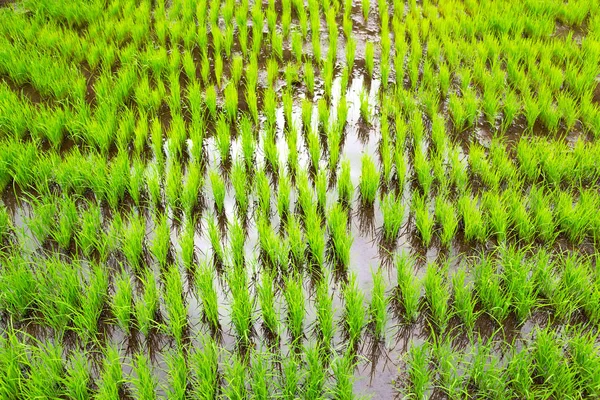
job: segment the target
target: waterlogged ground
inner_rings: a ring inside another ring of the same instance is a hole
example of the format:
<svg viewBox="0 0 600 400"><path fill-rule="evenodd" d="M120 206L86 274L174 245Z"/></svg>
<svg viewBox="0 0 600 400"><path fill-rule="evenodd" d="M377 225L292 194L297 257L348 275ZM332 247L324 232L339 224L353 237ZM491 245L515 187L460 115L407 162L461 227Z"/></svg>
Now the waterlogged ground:
<svg viewBox="0 0 600 400"><path fill-rule="evenodd" d="M600 393L597 329L600 318L600 274L597 263L600 232L600 12L598 1L498 2L428 2L240 1L26 1L0 2L0 241L0 392L3 398L454 398L596 398Z"/></svg>

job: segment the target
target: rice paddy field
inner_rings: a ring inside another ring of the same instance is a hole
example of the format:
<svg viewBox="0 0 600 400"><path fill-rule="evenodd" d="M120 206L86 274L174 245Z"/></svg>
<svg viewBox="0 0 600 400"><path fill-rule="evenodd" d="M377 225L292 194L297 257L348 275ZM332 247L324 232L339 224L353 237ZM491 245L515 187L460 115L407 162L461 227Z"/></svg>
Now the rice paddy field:
<svg viewBox="0 0 600 400"><path fill-rule="evenodd" d="M600 397L600 0L167 0L0 0L0 399L368 399L576 399Z"/></svg>

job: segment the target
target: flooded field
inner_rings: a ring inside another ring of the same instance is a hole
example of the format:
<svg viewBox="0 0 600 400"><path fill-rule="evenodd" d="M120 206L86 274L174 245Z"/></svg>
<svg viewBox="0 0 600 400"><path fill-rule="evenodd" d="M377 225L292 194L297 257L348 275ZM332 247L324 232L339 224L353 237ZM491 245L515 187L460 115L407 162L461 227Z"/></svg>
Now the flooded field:
<svg viewBox="0 0 600 400"><path fill-rule="evenodd" d="M600 394L600 264L600 2L587 0L537 2L333 0L153 0L0 1L0 398L12 399L49 398L100 399L272 398L309 399L597 398Z"/></svg>

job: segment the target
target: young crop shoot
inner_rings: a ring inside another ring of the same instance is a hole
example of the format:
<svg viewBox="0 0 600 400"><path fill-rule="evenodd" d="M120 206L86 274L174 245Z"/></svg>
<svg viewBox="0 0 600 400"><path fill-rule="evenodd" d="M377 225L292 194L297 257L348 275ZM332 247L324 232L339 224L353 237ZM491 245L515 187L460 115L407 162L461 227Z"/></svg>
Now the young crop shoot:
<svg viewBox="0 0 600 400"><path fill-rule="evenodd" d="M361 158L361 171L360 184L359 186L361 202L364 207L372 207L374 203L379 185L379 173L372 158L366 154Z"/></svg>

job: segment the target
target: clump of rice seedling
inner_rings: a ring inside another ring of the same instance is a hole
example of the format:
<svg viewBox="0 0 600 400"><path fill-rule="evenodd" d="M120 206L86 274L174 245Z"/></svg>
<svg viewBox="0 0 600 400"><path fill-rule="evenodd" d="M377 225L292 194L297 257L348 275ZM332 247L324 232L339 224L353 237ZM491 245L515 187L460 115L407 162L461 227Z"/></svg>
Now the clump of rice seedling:
<svg viewBox="0 0 600 400"><path fill-rule="evenodd" d="M388 319L387 311L388 301L385 295L385 283L383 273L383 269L379 268L377 272L372 271L373 286L371 294L370 315L370 321L373 331L374 337L382 341L385 337L385 331Z"/></svg>
<svg viewBox="0 0 600 400"><path fill-rule="evenodd" d="M322 397L323 387L326 380L326 371L323 367L323 349L317 344L305 347L304 352L306 359L308 372L307 370L304 385L304 393L307 399L308 398L314 399Z"/></svg>
<svg viewBox="0 0 600 400"><path fill-rule="evenodd" d="M429 209L429 204L426 195L421 195L415 192L413 196L412 206L414 214L416 227L421 237L422 242L425 247L429 247L433 236L433 230L435 222L432 214Z"/></svg>
<svg viewBox="0 0 600 400"><path fill-rule="evenodd" d="M145 222L144 217L136 213L131 213L128 219L128 225L123 228L121 246L124 255L132 268L136 269L140 267L144 252Z"/></svg>
<svg viewBox="0 0 600 400"><path fill-rule="evenodd" d="M458 220L452 203L443 196L439 195L436 199L435 215L441 226L440 238L441 244L446 247L449 247L457 231L458 225Z"/></svg>
<svg viewBox="0 0 600 400"><path fill-rule="evenodd" d="M179 269L176 265L171 265L167 270L165 274L164 300L165 304L165 309L168 317L167 328L168 332L174 337L178 347L181 348L184 337L184 331L187 326L187 308L184 302L183 288L182 284L181 275Z"/></svg>
<svg viewBox="0 0 600 400"><path fill-rule="evenodd" d="M64 380L65 394L71 398L87 399L91 397L89 386L90 384L91 378L89 362L86 354L81 351L75 351L70 355L66 369Z"/></svg>
<svg viewBox="0 0 600 400"><path fill-rule="evenodd" d="M225 118L222 116L217 119L216 127L215 142L219 151L220 159L221 166L227 166L229 162L231 143L231 134L229 125Z"/></svg>
<svg viewBox="0 0 600 400"><path fill-rule="evenodd" d="M161 268L165 267L167 263L170 249L170 229L168 224L167 217L163 212L154 219L154 232L155 236L150 247L150 251L158 262Z"/></svg>
<svg viewBox="0 0 600 400"><path fill-rule="evenodd" d="M332 258L336 266L341 268L343 272L346 271L350 263L350 251L353 240L349 231L348 230L348 218L347 214L340 205L334 205L329 211L327 219L327 224L330 236Z"/></svg>
<svg viewBox="0 0 600 400"><path fill-rule="evenodd" d="M510 223L510 219L505 204L509 199L504 199L504 195L500 195L495 192L489 191L484 193L482 200L482 204L487 213L492 231L489 233L495 236L499 242L503 242L506 240L508 227Z"/></svg>
<svg viewBox="0 0 600 400"><path fill-rule="evenodd" d="M96 398L103 400L106 400L118 398L125 382L123 375L119 351L114 347L109 345L104 351L103 365L98 384L98 389L96 393Z"/></svg>
<svg viewBox="0 0 600 400"><path fill-rule="evenodd" d="M286 220L290 210L291 195L292 185L287 175L280 173L278 185L277 200L277 208L279 216L282 220Z"/></svg>
<svg viewBox="0 0 600 400"><path fill-rule="evenodd" d="M319 283L316 290L315 304L318 326L318 331L322 346L327 350L331 344L335 331L334 318L333 299L330 293L328 281L329 276L325 276Z"/></svg>
<svg viewBox="0 0 600 400"><path fill-rule="evenodd" d="M379 184L379 173L372 158L368 154L364 154L361 160L361 172L360 187L359 185L362 206L372 207L376 197Z"/></svg>
<svg viewBox="0 0 600 400"><path fill-rule="evenodd" d="M511 247L503 251L502 257L504 272L504 279L507 291L511 299L511 306L515 308L515 313L519 322L524 322L529 316L533 307L535 306L537 295L534 280L530 278L532 267L531 263L527 261L523 262L524 255L522 250L517 250Z"/></svg>
<svg viewBox="0 0 600 400"><path fill-rule="evenodd" d="M226 112L227 116L230 121L234 121L236 119L238 106L238 91L236 85L232 83L228 83L224 90L224 108Z"/></svg>
<svg viewBox="0 0 600 400"><path fill-rule="evenodd" d="M115 292L112 298L111 303L112 311L116 318L118 324L125 332L129 333L130 329L130 322L133 310L133 292L130 279L125 270L122 270L120 276L118 276L115 282Z"/></svg>
<svg viewBox="0 0 600 400"><path fill-rule="evenodd" d="M218 298L214 281L214 268L207 262L202 262L197 269L197 275L196 284L203 307L204 316L210 327L215 331L219 328L218 307Z"/></svg>
<svg viewBox="0 0 600 400"><path fill-rule="evenodd" d="M472 292L472 284L466 281L466 272L464 267L460 267L452 277L454 300L453 304L456 313L466 328L467 332L471 332L477 318L477 314L475 311L475 303Z"/></svg>
<svg viewBox="0 0 600 400"><path fill-rule="evenodd" d="M276 336L279 332L279 315L275 308L275 293L273 287L274 278L271 272L264 270L261 277L261 282L257 290L257 295L259 300L264 328L268 331L270 335Z"/></svg>
<svg viewBox="0 0 600 400"><path fill-rule="evenodd" d="M303 330L305 311L305 298L303 290L301 275L293 276L286 279L286 287L284 292L287 308L287 318L286 320L290 336L294 345L297 345L303 334Z"/></svg>
<svg viewBox="0 0 600 400"><path fill-rule="evenodd" d="M184 399L186 394L188 383L188 367L182 351L176 350L171 350L165 355L169 384L164 388L169 398L178 399Z"/></svg>
<svg viewBox="0 0 600 400"><path fill-rule="evenodd" d="M191 373L191 393L195 398L204 399L214 399L218 391L219 377L218 369L219 349L213 338L207 335L201 335L200 340L202 349L195 350L191 355L189 362Z"/></svg>
<svg viewBox="0 0 600 400"><path fill-rule="evenodd" d="M140 298L136 299L135 304L135 315L138 329L142 333L147 336L150 330L154 325L159 306L159 295L157 290L156 279L154 273L151 269L147 269L144 275L141 279L143 288L142 294Z"/></svg>
<svg viewBox="0 0 600 400"><path fill-rule="evenodd" d="M57 231L53 235L58 244L64 249L68 249L74 234L74 230L76 226L78 218L77 209L74 201L69 197L65 197L61 202L59 218ZM4 236L0 232L0 237Z"/></svg>
<svg viewBox="0 0 600 400"><path fill-rule="evenodd" d="M219 230L215 218L211 216L207 220L208 235L213 253L213 264L219 269L223 265L224 257L223 244L222 246Z"/></svg>
<svg viewBox="0 0 600 400"><path fill-rule="evenodd" d="M396 263L399 295L399 301L405 312L405 317L408 322L414 322L418 315L418 311L421 292L421 281L414 276L412 266L414 263L414 259L403 251L396 259Z"/></svg>
<svg viewBox="0 0 600 400"><path fill-rule="evenodd" d="M487 238L486 226L483 214L478 205L478 197L473 198L467 195L463 195L458 201L458 206L464 225L465 238L468 240L476 240L484 243Z"/></svg>
<svg viewBox="0 0 600 400"><path fill-rule="evenodd" d="M236 161L233 166L231 174L231 180L234 191L235 200L239 215L244 216L247 214L249 204L248 189L248 183L247 178L246 167L244 163L240 161Z"/></svg>
<svg viewBox="0 0 600 400"><path fill-rule="evenodd" d="M304 210L305 214L305 234L312 267L316 267L319 269L323 266L325 249L325 234L324 230L321 226L321 219L315 207L311 207L308 209Z"/></svg>
<svg viewBox="0 0 600 400"><path fill-rule="evenodd" d="M427 301L433 322L440 332L444 332L450 316L448 311L450 295L447 285L445 283L441 273L434 264L429 264L423 281L425 292L425 297ZM445 273L445 268L441 270Z"/></svg>
<svg viewBox="0 0 600 400"><path fill-rule="evenodd" d="M474 265L474 277L475 287L479 299L485 310L499 322L503 322L509 310L510 300L504 292L502 286L501 275L498 273L496 265L489 258L484 256L481 260Z"/></svg>
<svg viewBox="0 0 600 400"><path fill-rule="evenodd" d="M131 381L133 387L133 391L137 398L144 399L157 399L156 391L158 384L156 376L153 373L150 361L146 355L142 353L138 353L135 357L135 361L133 367L135 374Z"/></svg>
<svg viewBox="0 0 600 400"><path fill-rule="evenodd" d="M249 290L247 272L230 268L227 273L227 278L231 293L232 298L231 307L231 319L241 345L245 346L249 343L253 321L252 313L253 315L254 304Z"/></svg>
<svg viewBox="0 0 600 400"><path fill-rule="evenodd" d="M404 219L404 208L402 204L401 197L390 192L383 197L380 202L380 206L383 217L383 239L389 243L393 243L398 237L401 225Z"/></svg>
<svg viewBox="0 0 600 400"><path fill-rule="evenodd" d="M211 85L208 85L205 91L204 105L205 104L208 110L210 115L213 119L213 121L216 117L217 113L217 95L215 87Z"/></svg>
<svg viewBox="0 0 600 400"><path fill-rule="evenodd" d="M364 304L364 294L358 286L356 275L354 273L350 273L348 280L344 288L345 312L345 318L344 318L349 339L349 348L354 349L358 344L365 322L366 312Z"/></svg>
<svg viewBox="0 0 600 400"><path fill-rule="evenodd" d="M407 371L410 383L407 388L407 396L419 399L424 399L429 388L431 377L431 372L429 367L430 357L429 346L428 341L419 346L412 345L409 350L407 356Z"/></svg>
<svg viewBox="0 0 600 400"><path fill-rule="evenodd" d="M364 21L366 22L368 18L370 7L370 1L368 0L361 0L362 9L363 17Z"/></svg>

